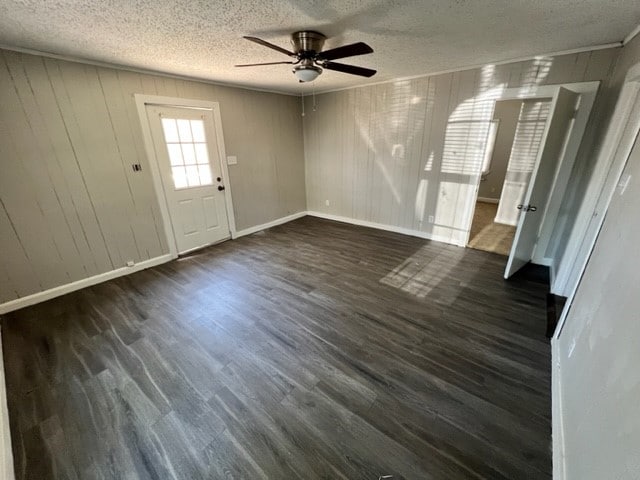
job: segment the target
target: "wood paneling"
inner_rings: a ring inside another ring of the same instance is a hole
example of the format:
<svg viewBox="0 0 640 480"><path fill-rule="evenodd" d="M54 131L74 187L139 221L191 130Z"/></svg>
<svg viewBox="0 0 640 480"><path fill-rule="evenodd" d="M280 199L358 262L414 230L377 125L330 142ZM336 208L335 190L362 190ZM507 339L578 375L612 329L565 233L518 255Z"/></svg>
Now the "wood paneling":
<svg viewBox="0 0 640 480"><path fill-rule="evenodd" d="M472 204L489 122L493 111L493 101L503 89L562 83L608 80L620 49L609 49L495 66L490 65L477 69L376 85L318 95L314 112L311 98L307 96L304 123L307 195L308 210L426 232L439 240L459 244L464 241L469 222L468 207ZM576 163L577 170L591 153L583 150ZM587 138L595 126L592 120L585 134Z"/></svg>
<svg viewBox="0 0 640 480"><path fill-rule="evenodd" d="M0 50L0 251L0 303L119 268L129 261L140 262L167 253L168 249L142 140L142 135L133 95L139 93L216 101L220 104L227 153L238 157L238 164L229 167L237 228L241 230L305 210L303 143L299 98L231 88L92 66ZM130 165L143 164L142 172L134 172Z"/></svg>
<svg viewBox="0 0 640 480"><path fill-rule="evenodd" d="M89 288L5 316L2 330L10 419L18 480L113 478L168 479L376 479L385 474L400 479L550 479L550 348L544 336L546 286L520 277L506 283L502 278L505 257L387 232L307 217L199 252L191 256Z"/></svg>

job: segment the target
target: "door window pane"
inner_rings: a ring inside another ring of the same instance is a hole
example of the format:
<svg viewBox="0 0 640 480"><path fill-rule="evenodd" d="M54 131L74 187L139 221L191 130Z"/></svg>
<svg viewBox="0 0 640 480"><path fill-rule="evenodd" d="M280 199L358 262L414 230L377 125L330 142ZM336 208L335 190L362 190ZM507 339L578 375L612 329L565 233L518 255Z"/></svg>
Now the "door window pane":
<svg viewBox="0 0 640 480"><path fill-rule="evenodd" d="M204 128L204 122L201 120L191 120L191 128L194 142L206 142Z"/></svg>
<svg viewBox="0 0 640 480"><path fill-rule="evenodd" d="M181 149L180 144L167 144L170 162L172 166L176 166L183 165L183 158Z"/></svg>
<svg viewBox="0 0 640 480"><path fill-rule="evenodd" d="M192 187L201 185L198 172L198 167L194 165L192 166L187 166L186 168L187 182L189 187Z"/></svg>
<svg viewBox="0 0 640 480"><path fill-rule="evenodd" d="M189 120L183 119L178 119L177 122L178 129L180 140L180 142L191 142L193 141L192 137L190 124Z"/></svg>
<svg viewBox="0 0 640 480"><path fill-rule="evenodd" d="M185 167L172 167L172 172L174 184L176 189L188 187Z"/></svg>
<svg viewBox="0 0 640 480"><path fill-rule="evenodd" d="M213 185L213 181L203 120L197 120L162 118L162 123L173 180L175 190L176 189Z"/></svg>
<svg viewBox="0 0 640 480"><path fill-rule="evenodd" d="M194 144L195 147L197 163L200 164L209 164L209 159L207 149L207 145L204 143L198 143Z"/></svg>
<svg viewBox="0 0 640 480"><path fill-rule="evenodd" d="M184 157L184 161L185 165L189 165L196 164L196 159L195 154L194 147L192 143L182 143L182 152Z"/></svg>
<svg viewBox="0 0 640 480"><path fill-rule="evenodd" d="M178 132L175 119L166 118L162 118L162 124L166 142L179 142Z"/></svg>
<svg viewBox="0 0 640 480"><path fill-rule="evenodd" d="M210 168L208 164L206 165L198 165L199 178L200 178L201 185L209 185L213 183Z"/></svg>

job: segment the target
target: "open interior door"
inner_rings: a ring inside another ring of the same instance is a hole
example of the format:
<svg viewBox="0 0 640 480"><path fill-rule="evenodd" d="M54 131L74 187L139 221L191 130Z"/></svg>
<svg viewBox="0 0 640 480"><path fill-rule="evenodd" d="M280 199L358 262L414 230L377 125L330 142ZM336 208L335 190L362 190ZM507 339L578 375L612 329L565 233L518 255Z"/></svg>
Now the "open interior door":
<svg viewBox="0 0 640 480"><path fill-rule="evenodd" d="M567 89L560 87L553 98L550 112L545 131L525 197L524 203L518 207L521 211L518 221L517 227L507 265L505 270L504 279L509 278L531 260L538 238L541 224L554 180L560 157L562 156L575 114L577 102L580 95Z"/></svg>

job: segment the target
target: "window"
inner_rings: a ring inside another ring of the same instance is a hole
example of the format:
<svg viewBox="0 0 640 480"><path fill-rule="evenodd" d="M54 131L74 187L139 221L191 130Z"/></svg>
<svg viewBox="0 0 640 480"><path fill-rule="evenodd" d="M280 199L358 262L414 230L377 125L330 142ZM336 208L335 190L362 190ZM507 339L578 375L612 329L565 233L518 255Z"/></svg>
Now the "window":
<svg viewBox="0 0 640 480"><path fill-rule="evenodd" d="M203 120L198 120L162 118L162 123L172 174L175 189L195 187L213 184L209 160Z"/></svg>

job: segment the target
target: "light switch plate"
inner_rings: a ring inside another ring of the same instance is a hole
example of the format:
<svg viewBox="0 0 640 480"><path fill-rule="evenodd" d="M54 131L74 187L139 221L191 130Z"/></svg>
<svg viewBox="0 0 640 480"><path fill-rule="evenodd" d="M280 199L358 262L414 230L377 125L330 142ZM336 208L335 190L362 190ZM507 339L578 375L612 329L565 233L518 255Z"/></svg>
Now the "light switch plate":
<svg viewBox="0 0 640 480"><path fill-rule="evenodd" d="M237 164L237 157L235 156L227 156L227 164L229 165L233 165Z"/></svg>

